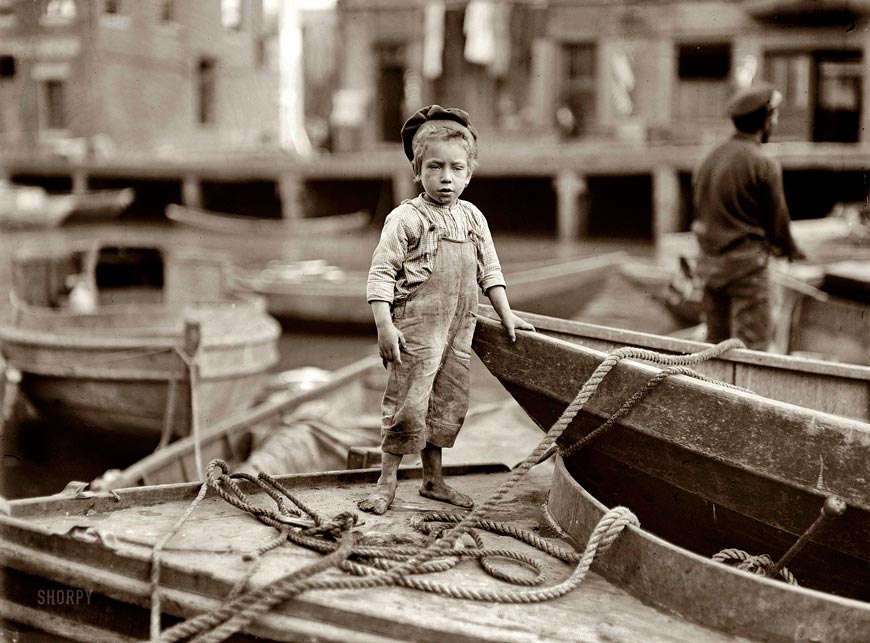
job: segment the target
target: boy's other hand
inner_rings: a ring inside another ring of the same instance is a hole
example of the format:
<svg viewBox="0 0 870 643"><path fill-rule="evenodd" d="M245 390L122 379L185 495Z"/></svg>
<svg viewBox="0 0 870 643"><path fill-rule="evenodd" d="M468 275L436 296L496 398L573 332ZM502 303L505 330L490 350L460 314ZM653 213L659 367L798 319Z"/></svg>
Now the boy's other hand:
<svg viewBox="0 0 870 643"><path fill-rule="evenodd" d="M533 325L519 317L512 312L511 312L502 319L502 326L504 327L512 342L516 342L516 329L534 331L535 329Z"/></svg>
<svg viewBox="0 0 870 643"><path fill-rule="evenodd" d="M390 324L378 329L378 336L379 354L383 361L386 368L388 362L394 362L401 365L401 352L405 347L405 339L403 334L396 328L394 324Z"/></svg>

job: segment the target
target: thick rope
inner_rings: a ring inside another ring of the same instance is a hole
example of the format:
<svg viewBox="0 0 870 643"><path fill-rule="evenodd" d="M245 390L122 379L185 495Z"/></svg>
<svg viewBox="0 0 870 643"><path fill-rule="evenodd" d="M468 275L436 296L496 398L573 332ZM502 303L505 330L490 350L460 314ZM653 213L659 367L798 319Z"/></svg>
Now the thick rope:
<svg viewBox="0 0 870 643"><path fill-rule="evenodd" d="M160 635L160 622L161 612L159 587L160 573L160 553L164 546L173 538L204 498L208 489L208 482L203 482L196 497L181 517L170 530L154 547L150 555L151 569L150 577L151 597L150 624L150 632L151 640L157 640ZM214 462L209 465L210 470Z"/></svg>
<svg viewBox="0 0 870 643"><path fill-rule="evenodd" d="M372 575L346 559L353 554L383 558L384 553L377 548L354 548L351 530L356 518L337 517L334 533L343 532L339 547L301 532L288 531L286 539L328 554L323 559L290 574L269 585L229 600L218 610L189 619L159 635L159 559L157 546L152 556L152 641L172 643L199 633L194 643L215 643L228 637L276 604L310 589L361 589L390 586L402 586L454 597L495 602L524 603L538 602L562 596L578 586L585 577L597 552L607 550L626 526L639 524L636 517L624 507L617 507L606 513L593 532L571 575L559 584L548 588L509 592L501 590L472 590L440 584L413 577L425 569L444 569L435 559L451 555L485 557L481 550L455 549L458 539L476 527L493 522L481 520L528 472L555 443L616 364L624 358L642 359L672 366L682 366L701 362L743 344L737 340L728 340L696 354L669 356L642 349L627 347L610 353L596 369L539 444L484 503L464 517L443 537L414 553L414 548L403 548L412 557L391 568L380 563L375 566L386 571ZM228 475L227 464L215 459L209 464L206 481L200 491L202 497L210 484L229 503L256 516L260 521L284 529L289 508L272 492L280 491L312 518L316 527L321 528L322 519L294 498L280 483L262 474L254 481L278 503L280 514L252 505ZM365 575L361 578L317 580L311 577L333 566ZM670 369L654 383L632 397L634 403L623 411L623 415L664 378L682 370ZM172 536L202 499L198 497L163 542ZM525 562L514 554L499 550L488 555ZM222 489L223 482L233 491L234 497ZM220 478L213 478L216 468L224 470ZM153 614L156 605L157 611L156 636ZM536 584L537 576L530 582L520 584ZM476 545L480 539L473 535Z"/></svg>

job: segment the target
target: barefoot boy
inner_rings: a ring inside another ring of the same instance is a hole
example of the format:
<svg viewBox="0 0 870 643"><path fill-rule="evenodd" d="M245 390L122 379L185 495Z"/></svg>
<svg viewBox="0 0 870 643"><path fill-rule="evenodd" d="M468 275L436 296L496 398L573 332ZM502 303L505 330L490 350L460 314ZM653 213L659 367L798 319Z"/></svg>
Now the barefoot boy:
<svg viewBox="0 0 870 643"><path fill-rule="evenodd" d="M505 291L505 283L486 220L474 204L459 200L477 164L477 134L464 110L433 105L417 111L402 127L403 146L424 193L401 204L388 215L369 271L367 295L378 330L379 352L390 372L382 406L382 471L375 492L357 504L361 510L383 514L394 500L397 483L397 470L404 454L421 453L423 469L422 496L470 508L473 499L446 485L441 472L442 449L452 447L467 412L469 400L469 369L479 287L486 293L513 342L516 329L535 329L511 311Z"/></svg>

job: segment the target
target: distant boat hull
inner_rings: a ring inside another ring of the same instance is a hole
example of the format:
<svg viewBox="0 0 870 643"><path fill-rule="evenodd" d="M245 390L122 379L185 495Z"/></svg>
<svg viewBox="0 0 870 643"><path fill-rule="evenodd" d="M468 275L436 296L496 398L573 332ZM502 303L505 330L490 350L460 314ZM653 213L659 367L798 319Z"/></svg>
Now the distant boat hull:
<svg viewBox="0 0 870 643"><path fill-rule="evenodd" d="M116 218L132 204L135 198L135 191L131 187L118 190L96 190L72 195L75 200L75 205L70 215L64 223L79 223L102 222Z"/></svg>
<svg viewBox="0 0 870 643"><path fill-rule="evenodd" d="M353 213L320 217L309 217L294 219L271 220L255 217L249 217L217 212L175 204L169 204L166 209L166 216L172 221L206 231L230 234L249 233L260 233L272 235L290 236L329 235L357 231L369 225L371 218L370 213L361 211Z"/></svg>
<svg viewBox="0 0 870 643"><path fill-rule="evenodd" d="M31 206L21 206L5 204L0 198L0 229L15 230L19 229L50 228L58 227L71 215L75 208L76 200L72 195L45 195L38 205Z"/></svg>
<svg viewBox="0 0 870 643"><path fill-rule="evenodd" d="M288 322L319 323L361 329L371 329L375 326L365 295L365 274L349 273L343 278L333 281L313 279L284 280L239 269L230 272L229 282L236 290L256 293L266 299L269 314ZM624 257L622 252L570 260L543 262L517 266L507 271L508 295L514 308L558 316L572 316L578 314L603 288L609 275Z"/></svg>

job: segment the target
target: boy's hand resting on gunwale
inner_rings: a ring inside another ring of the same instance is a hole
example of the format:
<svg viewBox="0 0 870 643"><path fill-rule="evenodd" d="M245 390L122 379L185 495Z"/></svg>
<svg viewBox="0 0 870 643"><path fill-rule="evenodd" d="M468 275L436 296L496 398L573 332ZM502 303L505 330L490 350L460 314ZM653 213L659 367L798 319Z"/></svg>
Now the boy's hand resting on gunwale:
<svg viewBox="0 0 870 643"><path fill-rule="evenodd" d="M394 324L386 324L382 327L378 327L378 340L379 354L383 361L386 368L388 362L395 362L401 365L401 351L405 346L405 339L402 333L398 330Z"/></svg>
<svg viewBox="0 0 870 643"><path fill-rule="evenodd" d="M512 342L516 341L515 329L535 331L534 325L522 319L512 312L510 312L502 318L501 322Z"/></svg>

